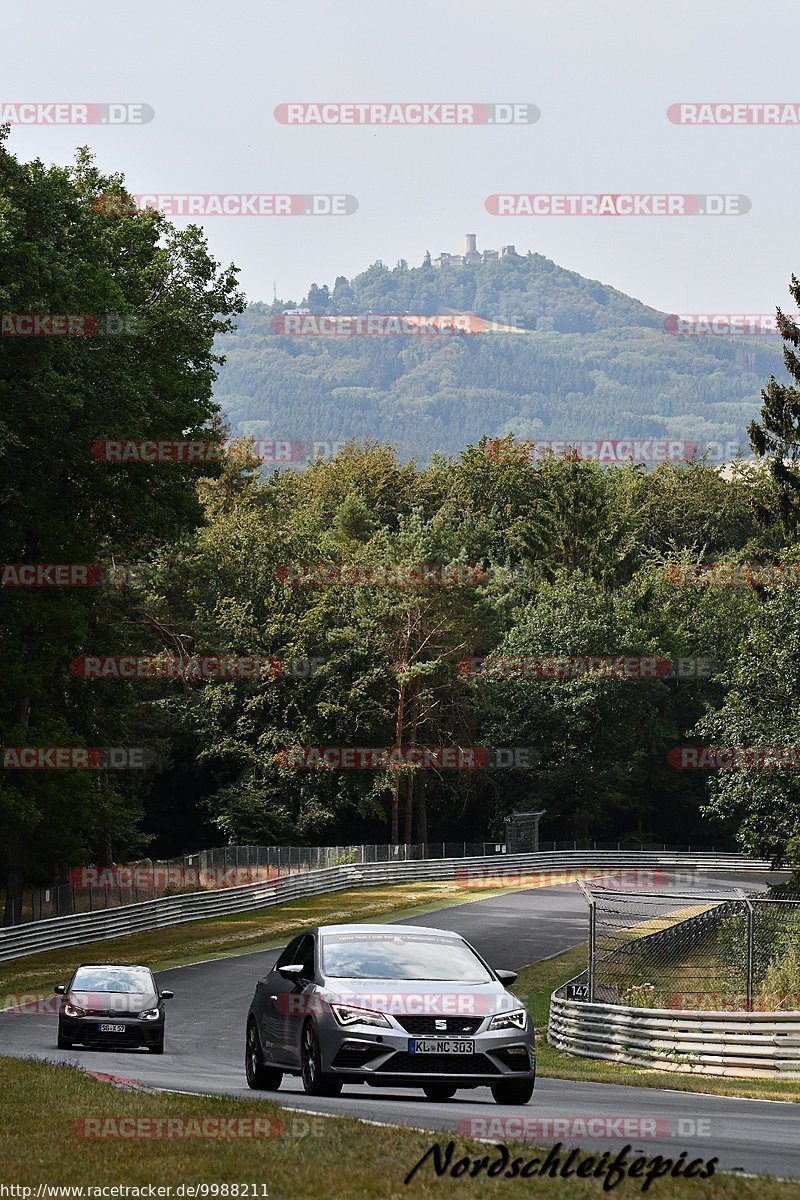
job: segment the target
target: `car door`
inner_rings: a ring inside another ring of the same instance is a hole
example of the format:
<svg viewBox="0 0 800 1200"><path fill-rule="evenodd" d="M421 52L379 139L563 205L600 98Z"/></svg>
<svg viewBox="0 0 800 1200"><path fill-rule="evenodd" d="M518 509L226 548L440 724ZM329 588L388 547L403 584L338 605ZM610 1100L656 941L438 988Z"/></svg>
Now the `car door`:
<svg viewBox="0 0 800 1200"><path fill-rule="evenodd" d="M287 1045L288 1027L286 1023L290 998L296 987L294 983L280 975L277 967L301 961L297 956L303 935L294 938L280 955L275 965L266 977L258 982L256 1004L262 1045L269 1057L278 1062L288 1062Z"/></svg>
<svg viewBox="0 0 800 1200"><path fill-rule="evenodd" d="M312 934L303 935L295 952L297 957L291 961L302 964L302 972L300 980L294 985L289 1004L285 1027L286 1041L291 1063L300 1066L300 1049L303 1026L307 1015L312 1011L315 992L315 972L316 940Z"/></svg>

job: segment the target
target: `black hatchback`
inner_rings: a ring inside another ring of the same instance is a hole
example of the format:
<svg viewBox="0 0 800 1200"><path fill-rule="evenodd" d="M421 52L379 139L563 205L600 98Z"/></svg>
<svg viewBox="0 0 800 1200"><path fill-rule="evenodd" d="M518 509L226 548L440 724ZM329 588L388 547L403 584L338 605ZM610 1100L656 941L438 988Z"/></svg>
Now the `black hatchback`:
<svg viewBox="0 0 800 1200"><path fill-rule="evenodd" d="M164 1049L165 1001L173 996L173 991L160 991L149 968L140 965L82 964L77 969L68 985L55 985L54 992L62 997L59 1007L58 1030L58 1049L70 1049L75 1042L86 1046L115 1048L144 1047L154 1054L162 1054Z"/></svg>

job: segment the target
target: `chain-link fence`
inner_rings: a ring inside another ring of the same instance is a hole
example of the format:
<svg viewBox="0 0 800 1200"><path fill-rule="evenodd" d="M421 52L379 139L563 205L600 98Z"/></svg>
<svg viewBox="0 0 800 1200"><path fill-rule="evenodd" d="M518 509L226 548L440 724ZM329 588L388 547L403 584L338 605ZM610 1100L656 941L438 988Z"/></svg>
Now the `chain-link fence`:
<svg viewBox="0 0 800 1200"><path fill-rule="evenodd" d="M418 859L481 856L506 852L503 843L459 843L379 845L304 847L300 846L230 846L215 848L167 860L146 860L102 869L92 866L76 868L68 872L68 882L30 893L26 898L21 920L27 921L117 907L161 897L272 880L286 875L349 864L376 863Z"/></svg>
<svg viewBox="0 0 800 1200"><path fill-rule="evenodd" d="M665 1009L756 1011L800 1010L800 899L770 899L738 891L667 891L645 894L591 888L585 891L590 903L589 963L585 997L596 1002Z"/></svg>
<svg viewBox="0 0 800 1200"><path fill-rule="evenodd" d="M146 860L102 870L91 866L69 870L66 883L25 893L21 914L15 914L14 924L76 913L84 913L182 893L270 880L284 875L340 865L430 859L501 855L509 849L503 841L484 842L431 842L424 844L333 846L224 846L166 860ZM638 848L663 852L691 852L693 847L646 844L639 847L624 843L569 840L539 843L539 851L601 850L614 851ZM702 847L703 853L715 853L714 848Z"/></svg>

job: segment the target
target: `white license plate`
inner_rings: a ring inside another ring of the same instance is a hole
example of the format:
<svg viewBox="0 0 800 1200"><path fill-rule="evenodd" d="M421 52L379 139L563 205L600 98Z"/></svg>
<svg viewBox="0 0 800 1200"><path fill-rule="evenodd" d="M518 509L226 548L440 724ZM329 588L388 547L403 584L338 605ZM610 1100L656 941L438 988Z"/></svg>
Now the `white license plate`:
<svg viewBox="0 0 800 1200"><path fill-rule="evenodd" d="M100 1033L124 1033L126 1029L126 1025L114 1024L104 1024L102 1023L97 1026Z"/></svg>
<svg viewBox="0 0 800 1200"><path fill-rule="evenodd" d="M470 1040L456 1039L445 1040L441 1039L409 1039L409 1054L459 1054L466 1055L474 1053L474 1042Z"/></svg>

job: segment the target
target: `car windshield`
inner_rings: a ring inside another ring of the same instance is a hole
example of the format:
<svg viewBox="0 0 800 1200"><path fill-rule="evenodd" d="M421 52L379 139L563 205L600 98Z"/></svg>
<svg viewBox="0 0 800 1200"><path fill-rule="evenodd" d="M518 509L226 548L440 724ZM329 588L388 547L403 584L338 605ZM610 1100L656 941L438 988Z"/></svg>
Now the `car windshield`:
<svg viewBox="0 0 800 1200"><path fill-rule="evenodd" d="M322 937L322 973L329 978L445 981L477 984L491 982L492 977L478 957L462 940L432 935L363 934L330 934Z"/></svg>
<svg viewBox="0 0 800 1200"><path fill-rule="evenodd" d="M138 994L155 992L154 982L150 971L144 968L123 968L80 967L74 976L70 991L83 991Z"/></svg>

